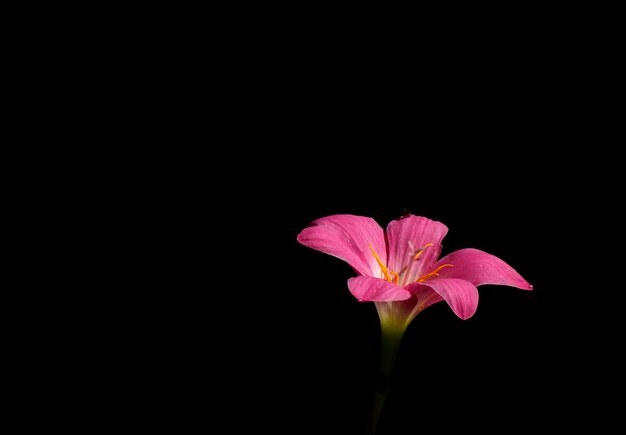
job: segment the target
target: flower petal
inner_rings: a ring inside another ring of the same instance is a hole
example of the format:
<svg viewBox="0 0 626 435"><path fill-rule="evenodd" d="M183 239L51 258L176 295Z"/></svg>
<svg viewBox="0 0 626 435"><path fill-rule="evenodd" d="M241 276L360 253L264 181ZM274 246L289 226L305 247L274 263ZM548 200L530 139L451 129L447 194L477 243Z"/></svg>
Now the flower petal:
<svg viewBox="0 0 626 435"><path fill-rule="evenodd" d="M410 292L396 285L382 279L365 276L359 276L348 280L348 286L352 294L360 301L395 301L408 299L412 296Z"/></svg>
<svg viewBox="0 0 626 435"><path fill-rule="evenodd" d="M387 227L386 232L388 243L388 266L391 270L401 274L401 283L409 283L420 277L424 273L430 271L441 250L441 242L449 229L443 224L423 217L412 215L390 222ZM422 248L423 252L415 259L416 254ZM434 246L425 247L429 244Z"/></svg>
<svg viewBox="0 0 626 435"><path fill-rule="evenodd" d="M479 296L477 288L471 282L460 279L438 279L429 280L426 284L414 283L404 288L418 297L418 305L420 305L419 298L419 293L425 292L423 287L429 287L448 303L453 312L459 317L464 320L473 316L477 309ZM439 301L435 298L428 298L425 305L422 309Z"/></svg>
<svg viewBox="0 0 626 435"><path fill-rule="evenodd" d="M383 230L373 218L350 215L333 215L318 219L300 233L296 238L300 243L311 248L339 258L347 262L360 274L378 277L382 277L382 271L370 249L370 244L384 264L387 260L386 249Z"/></svg>
<svg viewBox="0 0 626 435"><path fill-rule="evenodd" d="M435 268L445 264L452 264L454 267L446 267L440 270L438 278L456 278L466 280L477 286L485 284L504 285L510 286L525 290L532 290L532 285L527 282L523 277L510 266L499 258L485 252L475 249L468 248L456 251L448 255L436 263Z"/></svg>
<svg viewBox="0 0 626 435"><path fill-rule="evenodd" d="M443 301L443 298L436 292L431 288L424 284L418 283L413 283L403 288L408 291L417 299L418 311L421 312L426 308L436 303Z"/></svg>

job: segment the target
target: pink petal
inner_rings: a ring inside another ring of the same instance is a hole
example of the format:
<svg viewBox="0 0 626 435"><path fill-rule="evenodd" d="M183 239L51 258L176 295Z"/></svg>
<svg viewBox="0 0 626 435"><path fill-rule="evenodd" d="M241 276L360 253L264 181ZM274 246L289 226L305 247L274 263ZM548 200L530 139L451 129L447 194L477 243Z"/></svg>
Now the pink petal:
<svg viewBox="0 0 626 435"><path fill-rule="evenodd" d="M348 286L352 294L360 301L392 301L405 300L411 298L411 293L408 291L396 285L382 279L364 276L359 276L348 280Z"/></svg>
<svg viewBox="0 0 626 435"><path fill-rule="evenodd" d="M464 320L473 316L476 311L479 297L477 288L470 282L460 279L433 279L424 284L414 283L405 288L418 297L418 305L420 304L418 294L425 291L422 287L428 287L435 291L441 298L446 301L454 313L459 317ZM432 305L434 303L439 301L432 299L426 306Z"/></svg>
<svg viewBox="0 0 626 435"><path fill-rule="evenodd" d="M409 291L417 300L417 304L420 312L426 308L436 303L443 301L443 298L436 292L431 288L426 285L419 283L412 283L407 286L405 286L405 290Z"/></svg>
<svg viewBox="0 0 626 435"><path fill-rule="evenodd" d="M408 283L414 281L424 273L429 272L441 251L441 242L449 229L443 224L423 217L412 215L390 222L387 227L386 231L389 253L388 265L389 269L398 273L403 272L400 277L400 284ZM415 261L413 249L418 250L423 248L428 244L434 244L426 248Z"/></svg>
<svg viewBox="0 0 626 435"><path fill-rule="evenodd" d="M311 248L339 258L347 262L360 274L371 276L382 277L381 269L370 249L370 244L374 249L382 262L386 264L387 256L383 230L373 218L350 215L333 215L318 219L300 233L296 238L300 243Z"/></svg>
<svg viewBox="0 0 626 435"><path fill-rule="evenodd" d="M456 278L466 280L477 286L485 284L505 285L527 290L532 290L532 285L528 283L525 279L510 266L499 258L485 252L475 249L468 248L459 250L452 253L441 259L434 267L436 268L443 264L452 264L454 267L446 267L440 270L438 278Z"/></svg>

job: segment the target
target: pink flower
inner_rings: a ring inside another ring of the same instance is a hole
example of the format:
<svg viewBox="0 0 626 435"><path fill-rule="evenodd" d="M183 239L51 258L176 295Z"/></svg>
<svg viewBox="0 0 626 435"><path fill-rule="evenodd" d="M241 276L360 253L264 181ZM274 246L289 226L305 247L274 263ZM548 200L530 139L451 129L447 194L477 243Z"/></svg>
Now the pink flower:
<svg viewBox="0 0 626 435"><path fill-rule="evenodd" d="M460 249L438 260L442 247L441 242L449 229L443 224L423 217L410 215L389 223L385 232L372 218L350 215L333 215L316 220L298 235L297 240L303 245L342 259L352 266L359 276L348 280L349 291L360 301L374 301L383 327L403 331L421 310L441 301L446 301L454 313L462 319L468 319L475 313L478 303L478 286L485 284L507 285L525 290L532 290L532 286L504 261L492 255L476 249Z"/></svg>

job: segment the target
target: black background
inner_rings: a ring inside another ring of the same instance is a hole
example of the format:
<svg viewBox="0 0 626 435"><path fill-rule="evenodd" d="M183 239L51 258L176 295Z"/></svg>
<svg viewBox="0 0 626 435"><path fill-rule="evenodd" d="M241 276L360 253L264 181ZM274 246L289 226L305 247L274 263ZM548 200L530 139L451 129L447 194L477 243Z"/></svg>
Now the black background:
<svg viewBox="0 0 626 435"><path fill-rule="evenodd" d="M160 43L144 32L146 43L128 48L128 60L114 60L102 80L89 78L83 98L102 107L102 117L79 102L71 104L88 119L71 119L82 144L100 140L106 146L92 159L67 155L66 161L87 174L68 175L69 188L53 192L52 198L86 185L57 216L54 207L37 212L37 227L52 214L64 221L69 234L79 229L80 245L68 247L80 261L75 264L56 253L56 242L48 245L65 273L43 285L44 324L35 331L52 349L24 340L24 346L38 349L32 374L49 365L50 403L66 405L57 397L72 396L61 417L66 422L128 427L128 416L137 427L205 428L210 432L258 432L362 434L370 407L378 370L379 326L374 305L355 301L345 283L354 273L346 263L297 244L295 236L312 221L331 214L348 213L373 217L383 226L407 211L444 222L450 230L444 242L444 254L466 247L480 248L505 260L535 286L532 292L497 286L482 286L477 315L463 322L443 303L430 307L413 321L404 338L378 435L439 432L447 430L559 430L591 424L595 432L614 415L610 394L621 394L621 368L620 257L611 256L605 246L617 248L621 216L610 210L624 201L615 187L623 174L607 126L617 119L611 82L613 50L581 33L579 42L558 31L555 39L529 42L526 23L513 38L500 39L500 30L486 33L483 41L464 41L463 34L441 48L434 46L447 30L419 38L409 48L373 36L370 44L358 32L344 42L318 40L325 30L315 25L304 38L291 38L292 31L221 32L214 39L192 33L207 27L205 22L175 40L175 28ZM63 240L65 230L55 226L48 231ZM69 280L79 291L63 293ZM99 179L95 187L85 182L89 176ZM61 322L62 332L48 327Z"/></svg>

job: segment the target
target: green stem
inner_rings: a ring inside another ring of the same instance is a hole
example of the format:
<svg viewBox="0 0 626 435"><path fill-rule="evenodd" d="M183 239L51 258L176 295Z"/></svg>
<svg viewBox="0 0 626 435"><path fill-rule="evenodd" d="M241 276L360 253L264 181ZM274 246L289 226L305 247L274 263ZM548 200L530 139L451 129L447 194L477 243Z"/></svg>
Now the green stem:
<svg viewBox="0 0 626 435"><path fill-rule="evenodd" d="M405 330L401 328L391 328L381 325L381 369L374 400L371 417L366 434L371 435L375 434L378 423L384 404L386 398L390 388L393 371L398 350Z"/></svg>

